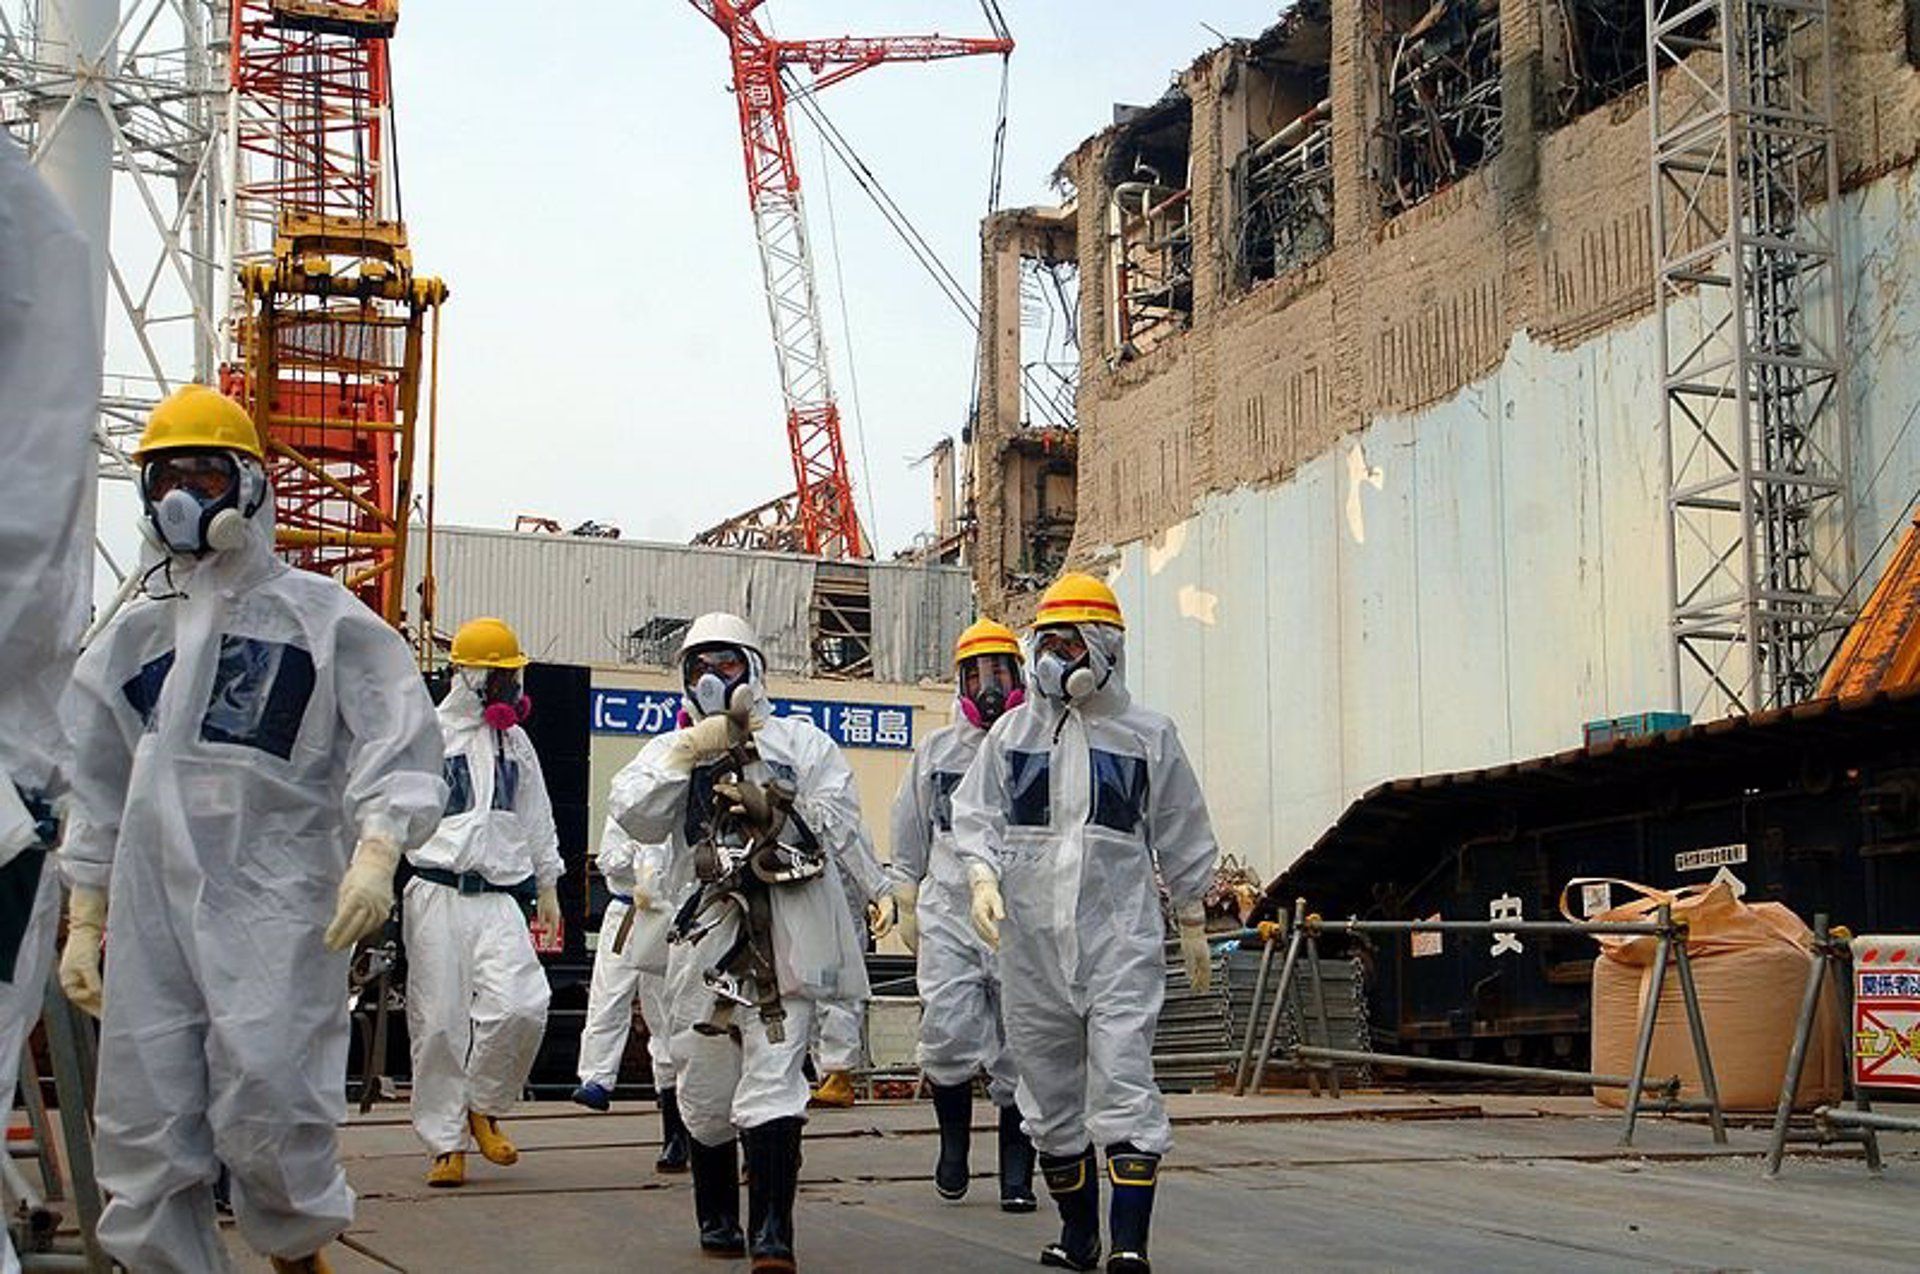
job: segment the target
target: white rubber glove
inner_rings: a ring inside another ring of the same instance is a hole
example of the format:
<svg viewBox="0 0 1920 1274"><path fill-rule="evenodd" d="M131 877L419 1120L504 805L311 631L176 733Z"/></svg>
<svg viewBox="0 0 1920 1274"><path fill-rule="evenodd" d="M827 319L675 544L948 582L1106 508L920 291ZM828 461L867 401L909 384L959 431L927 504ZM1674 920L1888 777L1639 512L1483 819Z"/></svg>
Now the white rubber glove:
<svg viewBox="0 0 1920 1274"><path fill-rule="evenodd" d="M1179 910L1176 915L1181 953L1189 983L1194 991L1204 994L1211 989L1211 955L1207 939L1204 903L1196 901Z"/></svg>
<svg viewBox="0 0 1920 1274"><path fill-rule="evenodd" d="M917 886L903 883L895 886L894 897L898 920L897 928L900 938L909 951L918 954L917 905Z"/></svg>
<svg viewBox="0 0 1920 1274"><path fill-rule="evenodd" d="M388 917L394 902L393 879L400 857L399 847L385 835L371 834L361 838L339 887L335 914L324 935L324 944L329 951L346 950L378 930Z"/></svg>
<svg viewBox="0 0 1920 1274"><path fill-rule="evenodd" d="M999 944L999 922L1005 918L1004 904L998 881L993 871L982 863L969 863L969 882L971 894L970 918L977 933L988 946L997 951Z"/></svg>
<svg viewBox="0 0 1920 1274"><path fill-rule="evenodd" d="M715 713L671 735L667 765L677 773L690 774L695 767L726 753L732 742L730 722L725 714Z"/></svg>
<svg viewBox="0 0 1920 1274"><path fill-rule="evenodd" d="M880 900L869 902L866 909L869 933L875 942L882 940L895 929L897 916L893 897L890 895Z"/></svg>
<svg viewBox="0 0 1920 1274"><path fill-rule="evenodd" d="M549 937L558 933L561 922L561 912L555 883L539 886L537 895L535 921Z"/></svg>
<svg viewBox="0 0 1920 1274"><path fill-rule="evenodd" d="M70 892L68 902L68 936L59 961L59 983L69 1001L97 1019L102 1012L102 945L108 900L103 890L77 885Z"/></svg>

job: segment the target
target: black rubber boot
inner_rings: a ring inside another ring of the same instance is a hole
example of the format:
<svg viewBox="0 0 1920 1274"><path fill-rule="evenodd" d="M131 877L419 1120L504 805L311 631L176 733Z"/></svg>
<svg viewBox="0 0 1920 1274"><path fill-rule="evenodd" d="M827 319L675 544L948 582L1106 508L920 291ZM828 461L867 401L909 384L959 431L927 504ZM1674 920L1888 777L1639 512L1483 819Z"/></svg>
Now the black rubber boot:
<svg viewBox="0 0 1920 1274"><path fill-rule="evenodd" d="M741 1132L750 1178L748 1187L750 1268L757 1274L784 1274L797 1268L794 1252L793 1211L801 1162L802 1119L788 1116Z"/></svg>
<svg viewBox="0 0 1920 1274"><path fill-rule="evenodd" d="M666 1088L659 1091L658 1102L662 1120L663 1134L662 1148L655 1164L656 1170L663 1173L684 1173L689 1167L689 1136L680 1115L675 1088Z"/></svg>
<svg viewBox="0 0 1920 1274"><path fill-rule="evenodd" d="M693 1189L701 1251L706 1255L731 1258L745 1255L746 1246L739 1222L739 1166L738 1143L731 1139L720 1146L709 1146L689 1136L688 1141L693 1180Z"/></svg>
<svg viewBox="0 0 1920 1274"><path fill-rule="evenodd" d="M1150 1274L1151 1266L1148 1256L1148 1236L1160 1156L1138 1151L1131 1143L1123 1142L1107 1148L1107 1160L1112 1189L1109 1222L1111 1252L1106 1267L1108 1274Z"/></svg>
<svg viewBox="0 0 1920 1274"><path fill-rule="evenodd" d="M1021 1115L1016 1105L999 1107L998 1155L1000 1206L1003 1211L1013 1213L1030 1213L1037 1210L1037 1199L1033 1191L1034 1148L1021 1126Z"/></svg>
<svg viewBox="0 0 1920 1274"><path fill-rule="evenodd" d="M934 1183L940 1198L951 1201L963 1199L971 1183L969 1162L973 1092L971 1083L958 1085L932 1085L932 1095L939 1128L939 1153L935 1168Z"/></svg>
<svg viewBox="0 0 1920 1274"><path fill-rule="evenodd" d="M1061 1239L1043 1248L1039 1262L1045 1266L1080 1271L1097 1270L1100 1257L1099 1180L1093 1147L1089 1146L1077 1155L1062 1157L1040 1155L1039 1160L1049 1191L1054 1198L1062 1219Z"/></svg>

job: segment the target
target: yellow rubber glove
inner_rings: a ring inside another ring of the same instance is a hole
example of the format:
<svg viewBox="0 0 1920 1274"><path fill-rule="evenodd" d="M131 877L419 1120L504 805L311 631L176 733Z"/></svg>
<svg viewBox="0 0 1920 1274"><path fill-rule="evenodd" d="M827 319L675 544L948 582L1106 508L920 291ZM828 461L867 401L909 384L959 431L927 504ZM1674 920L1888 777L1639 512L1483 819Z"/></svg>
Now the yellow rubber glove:
<svg viewBox="0 0 1920 1274"><path fill-rule="evenodd" d="M1190 986L1198 993L1207 993L1211 987L1211 955L1207 940L1204 903L1196 902L1183 907L1176 915L1181 953Z"/></svg>
<svg viewBox="0 0 1920 1274"><path fill-rule="evenodd" d="M561 914L556 885L548 884L539 887L537 896L535 922L550 936L558 933L561 922Z"/></svg>
<svg viewBox="0 0 1920 1274"><path fill-rule="evenodd" d="M339 887L336 911L324 935L324 945L330 952L349 949L362 939L378 931L387 918L394 903L393 880L400 857L399 847L385 835L371 834L361 838Z"/></svg>
<svg viewBox="0 0 1920 1274"><path fill-rule="evenodd" d="M897 929L902 941L909 951L918 953L917 904L917 886L903 883L895 887L894 898L898 919Z"/></svg>
<svg viewBox="0 0 1920 1274"><path fill-rule="evenodd" d="M894 930L897 919L893 897L889 896L880 900L869 902L866 909L869 933L876 943L883 939Z"/></svg>
<svg viewBox="0 0 1920 1274"><path fill-rule="evenodd" d="M969 882L971 894L970 918L977 933L988 946L997 951L999 944L999 922L1005 918L1004 904L997 878L991 869L981 863L976 862L969 865Z"/></svg>
<svg viewBox="0 0 1920 1274"><path fill-rule="evenodd" d="M102 1012L102 945L108 900L103 890L77 885L68 894L68 936L59 961L59 982L69 1001L97 1019Z"/></svg>

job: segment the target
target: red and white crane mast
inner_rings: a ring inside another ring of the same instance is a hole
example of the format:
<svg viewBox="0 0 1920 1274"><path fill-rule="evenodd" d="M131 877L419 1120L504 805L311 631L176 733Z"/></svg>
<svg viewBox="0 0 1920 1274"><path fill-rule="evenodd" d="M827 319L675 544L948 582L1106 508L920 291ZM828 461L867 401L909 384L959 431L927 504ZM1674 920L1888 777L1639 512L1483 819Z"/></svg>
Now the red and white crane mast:
<svg viewBox="0 0 1920 1274"><path fill-rule="evenodd" d="M857 558L871 555L855 506L837 404L831 384L801 198L801 185L789 128L784 68L805 66L815 77L810 89L815 92L883 62L922 62L977 55L1011 53L1010 38L951 38L937 35L781 41L765 31L754 16L765 0L689 0L728 37L748 187L781 383L795 480L794 517L800 549L826 558Z"/></svg>

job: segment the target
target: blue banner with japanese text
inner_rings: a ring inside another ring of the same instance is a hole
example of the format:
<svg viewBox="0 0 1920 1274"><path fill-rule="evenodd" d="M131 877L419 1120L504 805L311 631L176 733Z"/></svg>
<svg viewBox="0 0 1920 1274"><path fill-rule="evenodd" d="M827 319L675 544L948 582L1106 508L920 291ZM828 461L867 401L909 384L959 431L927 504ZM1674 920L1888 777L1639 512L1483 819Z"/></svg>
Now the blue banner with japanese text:
<svg viewBox="0 0 1920 1274"><path fill-rule="evenodd" d="M902 705L777 698L773 700L774 715L804 718L827 734L835 743L843 747L910 751L913 746L913 708ZM671 691L593 688L590 699L590 728L593 733L652 736L674 729L681 696Z"/></svg>

